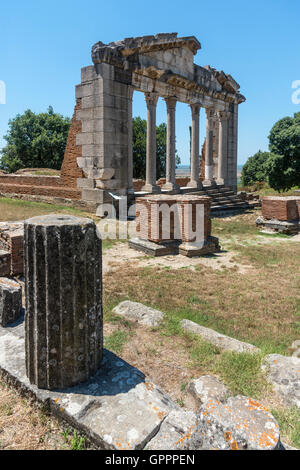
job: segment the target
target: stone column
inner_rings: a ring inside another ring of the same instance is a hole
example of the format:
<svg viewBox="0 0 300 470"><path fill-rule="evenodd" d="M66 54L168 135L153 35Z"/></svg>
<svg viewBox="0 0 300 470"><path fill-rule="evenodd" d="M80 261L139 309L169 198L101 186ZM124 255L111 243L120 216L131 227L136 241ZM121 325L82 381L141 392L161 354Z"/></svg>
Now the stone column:
<svg viewBox="0 0 300 470"><path fill-rule="evenodd" d="M175 127L176 98L172 97L165 99L167 106L167 131L166 154L166 182L163 189L171 193L179 193L180 189L176 182L175 170L176 170L175 154L176 150Z"/></svg>
<svg viewBox="0 0 300 470"><path fill-rule="evenodd" d="M59 215L53 214L30 219L24 222L25 272L25 289L26 305L25 328L26 370L30 382L38 387L51 390L70 387L87 380L97 371L101 364L103 343L102 302L102 275L101 242L94 221L69 215Z"/></svg>
<svg viewBox="0 0 300 470"><path fill-rule="evenodd" d="M224 185L227 178L227 166L228 144L228 124L229 112L222 111L217 113L218 117L219 125L219 136L218 159L218 170L217 185Z"/></svg>
<svg viewBox="0 0 300 470"><path fill-rule="evenodd" d="M146 160L146 183L141 190L148 192L153 193L158 193L161 191L159 186L157 186L156 181L156 107L158 99L158 95L154 93L145 93L145 98L147 106L147 137Z"/></svg>
<svg viewBox="0 0 300 470"><path fill-rule="evenodd" d="M207 108L206 111L207 118L206 125L206 142L205 165L205 179L203 182L203 186L214 186L215 184L213 177L213 122L215 114L215 110L212 108Z"/></svg>
<svg viewBox="0 0 300 470"><path fill-rule="evenodd" d="M132 107L133 91L134 93L133 87L129 86L128 87L128 192L129 196L134 194L133 183L133 144L132 115Z"/></svg>
<svg viewBox="0 0 300 470"><path fill-rule="evenodd" d="M190 105L192 113L192 122L191 145L191 173L190 180L188 184L189 187L197 188L201 188L202 184L200 183L199 172L200 153L199 148L199 124L200 110L201 108L199 104Z"/></svg>

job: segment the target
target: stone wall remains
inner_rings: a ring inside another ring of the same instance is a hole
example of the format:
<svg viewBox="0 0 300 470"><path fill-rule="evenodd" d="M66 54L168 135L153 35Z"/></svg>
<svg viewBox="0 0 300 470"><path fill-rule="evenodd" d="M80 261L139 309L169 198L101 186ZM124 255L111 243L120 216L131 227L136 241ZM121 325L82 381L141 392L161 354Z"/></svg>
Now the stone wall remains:
<svg viewBox="0 0 300 470"><path fill-rule="evenodd" d="M78 167L77 162L77 158L82 157L82 146L76 144L76 136L82 132L82 125L81 120L77 119L77 111L81 110L82 104L82 98L77 98L71 123L70 127L65 151L64 158L61 169L61 179L63 184L73 188L77 188L77 178L83 178L83 171Z"/></svg>

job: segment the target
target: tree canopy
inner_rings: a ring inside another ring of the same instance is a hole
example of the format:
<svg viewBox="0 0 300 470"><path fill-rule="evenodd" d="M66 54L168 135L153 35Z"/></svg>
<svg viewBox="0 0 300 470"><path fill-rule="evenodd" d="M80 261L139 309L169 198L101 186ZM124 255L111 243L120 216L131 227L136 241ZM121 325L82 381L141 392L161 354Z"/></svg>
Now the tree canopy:
<svg viewBox="0 0 300 470"><path fill-rule="evenodd" d="M14 172L21 168L47 168L60 169L64 155L65 148L70 124L70 119L54 112L50 105L47 112L37 114L28 109L23 114L19 114L13 119L9 120L9 130L7 134L4 138L7 143L0 153L2 154L0 167L10 172Z"/></svg>
<svg viewBox="0 0 300 470"><path fill-rule="evenodd" d="M133 177L139 179L145 179L146 175L146 150L147 128L147 122L138 116L133 119ZM166 160L166 124L163 123L156 127L156 142L157 146L156 153L156 165L157 179L165 176ZM180 159L176 153L176 164L180 164Z"/></svg>
<svg viewBox="0 0 300 470"><path fill-rule="evenodd" d="M269 152L263 152L259 150L256 154L249 158L245 164L242 169L241 177L243 186L247 186L253 184L256 182L262 182L266 181L267 176L266 171L266 162L269 156Z"/></svg>
<svg viewBox="0 0 300 470"><path fill-rule="evenodd" d="M260 181L267 181L272 188L279 191L289 189L300 184L300 112L291 117L286 117L276 122L269 134L269 148L270 152L262 152L260 151L248 159L242 170L242 181L245 186Z"/></svg>
<svg viewBox="0 0 300 470"><path fill-rule="evenodd" d="M277 190L287 190L294 186L300 185L300 112L294 114L294 117L286 117L278 121L271 130L269 137L270 146L269 147L271 153L266 166L267 166L268 181L271 187Z"/></svg>

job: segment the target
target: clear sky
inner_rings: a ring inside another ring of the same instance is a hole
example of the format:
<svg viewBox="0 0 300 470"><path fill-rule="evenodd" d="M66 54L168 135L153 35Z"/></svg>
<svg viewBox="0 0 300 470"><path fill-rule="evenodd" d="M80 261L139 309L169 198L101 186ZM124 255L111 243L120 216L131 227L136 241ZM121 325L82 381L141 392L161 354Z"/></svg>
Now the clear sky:
<svg viewBox="0 0 300 470"><path fill-rule="evenodd" d="M292 82L300 79L299 57L300 49L300 0L216 0L212 1L200 0L186 2L175 0L127 1L121 0L107 1L97 0L52 0L47 2L39 0L1 0L0 45L0 80L6 83L6 104L0 104L0 148L4 145L3 136L6 132L9 119L29 108L36 112L45 111L51 104L56 112L71 116L74 105L74 85L80 82L80 68L91 64L90 51L93 44L100 40L105 43L129 37L167 32L178 32L179 36L196 35L202 46L194 61L200 65L210 65L232 75L241 86L241 92L248 100L240 106L239 135L239 164L244 163L248 157L260 149L267 150L269 132L273 124L280 118L300 111L300 105L292 104ZM177 148L183 164L189 162L189 127L191 120L189 106L179 103L176 116ZM146 117L146 108L142 94L135 93L133 114ZM164 121L166 117L164 102L160 100L158 106L158 122ZM205 127L204 111L202 110L201 131L203 140Z"/></svg>

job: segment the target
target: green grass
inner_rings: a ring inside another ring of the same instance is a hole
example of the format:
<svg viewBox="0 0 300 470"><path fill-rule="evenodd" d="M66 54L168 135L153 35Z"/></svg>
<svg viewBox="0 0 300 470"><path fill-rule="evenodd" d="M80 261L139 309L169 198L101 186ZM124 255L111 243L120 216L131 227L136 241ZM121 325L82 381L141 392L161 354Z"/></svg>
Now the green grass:
<svg viewBox="0 0 300 470"><path fill-rule="evenodd" d="M128 334L126 331L118 330L113 333L107 337L105 339L105 347L110 350L116 353L117 354L121 354L123 350L124 345L125 345L128 339Z"/></svg>
<svg viewBox="0 0 300 470"><path fill-rule="evenodd" d="M64 437L65 442L71 450L76 450L76 451L80 450L84 450L86 446L86 438L78 435L76 430L72 431L74 432L72 433L70 428L66 428L62 433L63 439Z"/></svg>
<svg viewBox="0 0 300 470"><path fill-rule="evenodd" d="M232 352L223 352L218 361L216 361L214 370L235 395L239 394L259 399L266 390L270 390L270 387L265 379L263 372L261 370L261 365L263 357L263 354L238 353Z"/></svg>
<svg viewBox="0 0 300 470"><path fill-rule="evenodd" d="M5 198L0 198L1 212L0 219L1 221L14 220L23 220L31 217L45 214L56 213L65 213L79 216L84 217L91 217L91 214L87 214L87 213L78 209L61 205L50 204L41 202L26 201L18 199Z"/></svg>
<svg viewBox="0 0 300 470"><path fill-rule="evenodd" d="M291 443L294 447L300 448L300 411L295 405L294 407L277 409L272 409L272 413L279 425L281 432Z"/></svg>

